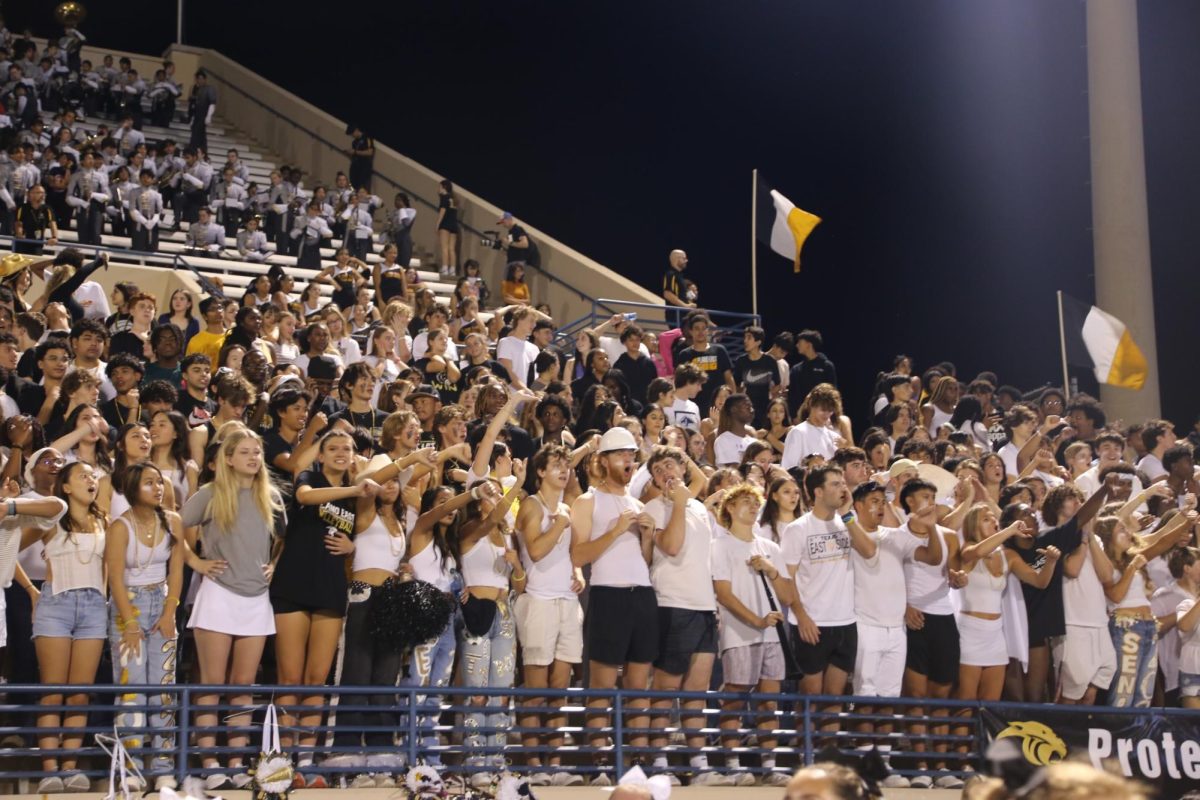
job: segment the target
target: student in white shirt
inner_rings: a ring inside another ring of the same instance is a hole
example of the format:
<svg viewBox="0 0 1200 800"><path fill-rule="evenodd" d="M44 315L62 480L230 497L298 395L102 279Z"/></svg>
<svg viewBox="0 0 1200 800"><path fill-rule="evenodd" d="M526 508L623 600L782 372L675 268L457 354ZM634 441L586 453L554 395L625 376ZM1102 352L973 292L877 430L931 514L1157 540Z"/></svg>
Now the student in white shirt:
<svg viewBox="0 0 1200 800"><path fill-rule="evenodd" d="M840 438L836 430L830 424L838 410L838 404L835 396L819 391L819 387L811 392L800 410L802 417L807 409L805 420L792 428L785 439L781 465L785 470L802 464L805 457L814 454L820 455L827 460L832 458L839 445Z"/></svg>
<svg viewBox="0 0 1200 800"><path fill-rule="evenodd" d="M738 393L729 396L721 409L718 427L719 432L713 444L715 465L719 467L728 466L737 466L741 461L743 453L749 445L758 439L746 433L754 418L754 408L751 400L746 394Z"/></svg>
<svg viewBox="0 0 1200 800"><path fill-rule="evenodd" d="M1176 623L1181 645L1179 659L1179 693L1183 708L1200 709L1200 604L1197 600L1200 593L1200 551L1193 547L1186 547L1175 551L1171 560L1172 572L1179 571L1178 584L1191 595L1177 606Z"/></svg>
<svg viewBox="0 0 1200 800"><path fill-rule="evenodd" d="M706 378L704 373L693 364L684 364L676 367L674 375L674 402L664 408L669 424L678 426L689 431L700 431L700 414L699 407L693 400L703 388Z"/></svg>
<svg viewBox="0 0 1200 800"><path fill-rule="evenodd" d="M1107 467L1115 466L1123 462L1125 443L1125 439L1120 433L1109 431L1100 434L1093 443L1097 456L1096 463L1089 469L1074 478L1073 482L1084 494L1086 500L1099 490L1101 484L1100 473ZM1141 492L1143 487L1139 478L1134 474L1131 495L1135 495Z"/></svg>
<svg viewBox="0 0 1200 800"><path fill-rule="evenodd" d="M711 547L713 532L706 507L692 496L686 481L685 455L678 447L656 446L646 465L660 494L647 503L644 511L654 519L656 540L649 572L658 603L660 644L652 689L660 691L702 692L708 690L717 651L716 601L712 584ZM728 778L710 771L706 754L692 755L690 765L696 772L689 785L730 786ZM682 727L692 729L704 728L703 700L683 701ZM651 729L665 731L674 702L669 698L652 701L657 715L651 719ZM657 771L667 771L669 766L665 750L659 749L652 764ZM704 735L689 735L688 747L700 749L706 744ZM653 748L664 748L670 743L665 733L650 740Z"/></svg>
<svg viewBox="0 0 1200 800"><path fill-rule="evenodd" d="M496 351L497 359L509 374L510 382L515 389L525 389L529 368L539 353L538 347L528 340L537 318L537 313L531 307L520 307L513 311L512 328L509 334L498 342Z"/></svg>
<svg viewBox="0 0 1200 800"><path fill-rule="evenodd" d="M779 631L785 618L783 608L796 605L794 587L785 569L785 559L778 545L754 534L753 528L764 499L756 487L742 483L725 492L718 514L721 524L729 531L728 535L718 535L712 542L712 578L717 600L722 609L720 648L725 682L724 691L778 694L786 672L783 648L788 644L780 641ZM734 786L754 785L754 776L743 769L734 749L741 744L736 733L746 709L746 702L737 699L722 701L722 729L731 732L723 737L722 744L728 753L726 761ZM762 767L769 771L762 782L768 785L784 785L788 776L776 772L773 754L776 702L758 702L754 711L759 722L759 746L764 752Z"/></svg>
<svg viewBox="0 0 1200 800"><path fill-rule="evenodd" d="M1151 482L1168 473L1161 460L1166 450L1175 443L1175 434L1173 424L1164 420L1154 420L1147 423L1141 433L1143 443L1147 451L1146 455L1142 457L1137 466L1147 477Z"/></svg>
<svg viewBox="0 0 1200 800"><path fill-rule="evenodd" d="M1200 552L1192 547L1180 547L1171 551L1167 565L1172 577L1171 582L1156 589L1151 598L1152 612L1157 620L1159 631L1157 660L1163 677L1164 706L1172 707L1180 706L1180 658L1182 654L1182 633L1178 626L1178 608L1186 601L1195 601L1200 568L1196 566Z"/></svg>
<svg viewBox="0 0 1200 800"><path fill-rule="evenodd" d="M1105 589L1114 583L1113 567L1098 537L1085 532L1083 542L1064 559L1062 591L1066 634L1053 645L1053 660L1059 675L1059 703L1094 705L1099 692L1106 691L1116 671L1117 656L1109 633Z"/></svg>

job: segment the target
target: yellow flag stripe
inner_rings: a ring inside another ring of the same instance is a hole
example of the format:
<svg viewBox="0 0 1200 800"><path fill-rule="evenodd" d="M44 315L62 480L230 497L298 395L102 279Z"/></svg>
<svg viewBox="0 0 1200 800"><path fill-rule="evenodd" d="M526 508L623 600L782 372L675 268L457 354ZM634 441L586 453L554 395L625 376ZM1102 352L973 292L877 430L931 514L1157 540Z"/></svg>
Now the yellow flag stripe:
<svg viewBox="0 0 1200 800"><path fill-rule="evenodd" d="M822 221L820 217L793 206L787 217L787 225L795 239L794 272L799 273L800 267L801 251L806 240L816 226Z"/></svg>
<svg viewBox="0 0 1200 800"><path fill-rule="evenodd" d="M1145 357L1133 340L1127 328L1122 334L1118 343L1106 381L1108 384L1136 390L1142 389L1145 383L1148 372L1148 365Z"/></svg>

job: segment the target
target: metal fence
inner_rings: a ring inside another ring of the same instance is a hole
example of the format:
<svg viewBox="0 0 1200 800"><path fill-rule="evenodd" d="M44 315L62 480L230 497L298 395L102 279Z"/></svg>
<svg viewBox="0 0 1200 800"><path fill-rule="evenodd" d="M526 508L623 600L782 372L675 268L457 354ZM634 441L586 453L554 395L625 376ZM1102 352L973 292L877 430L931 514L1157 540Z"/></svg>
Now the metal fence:
<svg viewBox="0 0 1200 800"><path fill-rule="evenodd" d="M561 759L561 767L588 778L602 771L617 777L636 762L651 767L656 756L668 756L667 770L682 777L692 772L690 757L705 754L714 770L725 771L727 756L738 755L743 770L759 775L771 771L762 761L769 756L785 772L810 763L825 746L847 751L868 744L889 744L892 769L901 775L963 775L977 766L987 741L979 713L982 709L1045 710L1047 706L970 701L836 697L751 693L517 688L513 689L386 687L207 686L199 685L125 686L7 685L0 708L0 781L27 781L61 773L41 765L51 751L38 749L40 738L64 731L83 738L83 747L59 752L92 778L107 778L110 759L96 743L96 734L121 735L132 757L148 764L141 770L151 784L156 776L245 772L259 751L264 708L278 696L317 693L321 703L303 707L302 713L320 715L321 724L302 726L289 713L300 706L280 707L283 745L297 763L315 759L317 765L300 771L322 773L334 784L359 772L402 771L405 765L440 763L449 773L495 772L502 766L517 773L543 770L529 765L530 756ZM326 757L343 754L392 755L394 770L323 764ZM86 713L86 725L73 728L51 727L37 716L66 712ZM1144 714L1145 710L1058 706L1084 717L1094 712ZM343 719L352 711L374 712L376 724L348 726ZM215 728L199 726L196 714L215 713L222 722ZM239 694L252 695L252 706L232 706L223 698ZM217 733L217 746L198 748L194 736ZM251 724L229 728L228 718L251 711ZM87 705L64 705L62 696L87 693ZM235 748L226 742L230 733L248 736L248 746ZM146 743L157 733L170 744L158 750ZM220 768L201 768L201 758L216 756ZM204 696L220 695L218 705L197 705ZM164 696L162 706L146 705L147 696ZM155 754L170 767L148 768ZM334 745L334 732L355 743ZM241 757L244 767L228 767L230 757ZM153 712L161 717L153 728L146 721ZM358 745L369 734L379 744ZM482 721L469 719L471 714L491 714ZM1199 716L1197 712L1155 711ZM57 705L43 704L57 694ZM500 704L488 708L485 697Z"/></svg>

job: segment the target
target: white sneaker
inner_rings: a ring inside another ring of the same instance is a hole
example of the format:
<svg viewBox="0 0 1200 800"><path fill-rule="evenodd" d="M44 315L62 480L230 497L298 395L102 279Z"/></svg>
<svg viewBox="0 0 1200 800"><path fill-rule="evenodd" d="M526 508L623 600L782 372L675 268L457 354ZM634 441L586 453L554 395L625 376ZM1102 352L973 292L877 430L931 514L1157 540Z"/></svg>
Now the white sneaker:
<svg viewBox="0 0 1200 800"><path fill-rule="evenodd" d="M91 791L91 780L81 772L73 772L64 782L64 788L67 793L85 793Z"/></svg>
<svg viewBox="0 0 1200 800"><path fill-rule="evenodd" d="M754 786L756 783L755 775L744 769L738 769L727 776L730 780L730 785L738 787L743 787Z"/></svg>
<svg viewBox="0 0 1200 800"><path fill-rule="evenodd" d="M399 754L393 753L373 753L366 756L364 765L369 769L382 772L387 771L397 771L403 768L403 759Z"/></svg>
<svg viewBox="0 0 1200 800"><path fill-rule="evenodd" d="M366 759L362 754L344 753L327 757L322 763L322 767L337 768L358 768L365 767L367 763Z"/></svg>
<svg viewBox="0 0 1200 800"><path fill-rule="evenodd" d="M613 785L611 777L609 776L607 772L599 772L590 780L590 785L594 787L608 787Z"/></svg>
<svg viewBox="0 0 1200 800"><path fill-rule="evenodd" d="M57 776L48 776L39 782L36 792L38 794L54 794L63 793L65 789L64 783L61 777Z"/></svg>
<svg viewBox="0 0 1200 800"><path fill-rule="evenodd" d="M932 788L933 782L932 778L926 774L921 774L910 779L910 788L927 789Z"/></svg>
<svg viewBox="0 0 1200 800"><path fill-rule="evenodd" d="M231 777L231 782L234 788L239 790L247 788L253 781L253 777L248 773L239 773Z"/></svg>
<svg viewBox="0 0 1200 800"><path fill-rule="evenodd" d="M551 785L560 787L571 786L582 786L585 782L583 776L576 773L565 771L555 772L551 778ZM564 770L560 766L556 769Z"/></svg>
<svg viewBox="0 0 1200 800"><path fill-rule="evenodd" d="M494 780L493 774L489 772L478 772L470 774L469 783L473 788L483 788L491 786Z"/></svg>
<svg viewBox="0 0 1200 800"><path fill-rule="evenodd" d="M397 785L395 778L390 774L386 773L376 773L374 776L374 785L376 789L395 788Z"/></svg>
<svg viewBox="0 0 1200 800"><path fill-rule="evenodd" d="M552 783L552 778L547 772L536 772L528 775L528 783L533 786L550 786Z"/></svg>
<svg viewBox="0 0 1200 800"><path fill-rule="evenodd" d="M775 771L771 771L762 776L760 783L761 786L782 786L787 784L790 780L790 776L782 772Z"/></svg>
<svg viewBox="0 0 1200 800"><path fill-rule="evenodd" d="M222 774L209 774L204 781L204 787L206 792L215 792L232 788L233 784L229 776Z"/></svg>
<svg viewBox="0 0 1200 800"><path fill-rule="evenodd" d="M937 778L934 782L934 787L942 789L961 789L964 784L962 779L955 775L949 774Z"/></svg>
<svg viewBox="0 0 1200 800"><path fill-rule="evenodd" d="M907 777L894 773L889 775L880 782L880 786L884 788L910 788L911 783Z"/></svg>
<svg viewBox="0 0 1200 800"><path fill-rule="evenodd" d="M349 788L354 789L371 789L376 788L376 781L374 777L368 774L357 774L349 784Z"/></svg>
<svg viewBox="0 0 1200 800"><path fill-rule="evenodd" d="M175 790L178 785L174 776L170 775L162 775L155 779L155 792L165 789L170 789Z"/></svg>
<svg viewBox="0 0 1200 800"><path fill-rule="evenodd" d="M730 777L711 770L705 770L694 775L690 780L689 785L694 786L730 786L734 785Z"/></svg>

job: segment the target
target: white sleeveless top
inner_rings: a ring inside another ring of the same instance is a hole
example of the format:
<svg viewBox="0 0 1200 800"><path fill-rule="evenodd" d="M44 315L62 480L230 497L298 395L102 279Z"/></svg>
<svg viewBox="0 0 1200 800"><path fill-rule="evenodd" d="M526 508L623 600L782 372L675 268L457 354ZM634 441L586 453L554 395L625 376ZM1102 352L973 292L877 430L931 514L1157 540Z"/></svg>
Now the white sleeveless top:
<svg viewBox="0 0 1200 800"><path fill-rule="evenodd" d="M489 536L482 536L471 549L462 554L462 573L466 587L489 587L507 590L509 584L508 576L510 571L509 566L504 560L505 548L492 543Z"/></svg>
<svg viewBox="0 0 1200 800"><path fill-rule="evenodd" d="M125 562L125 584L129 587L147 586L166 582L172 545L170 530L164 530L161 540L152 547L145 546L139 539L133 521L124 515L114 521L122 523L128 532ZM156 514L154 523L157 532L162 526Z"/></svg>
<svg viewBox="0 0 1200 800"><path fill-rule="evenodd" d="M94 589L104 594L104 560L105 532L91 534L79 532L68 533L60 524L52 537L45 545L45 556L48 561L54 596L72 589Z"/></svg>
<svg viewBox="0 0 1200 800"><path fill-rule="evenodd" d="M371 524L355 537L355 547L352 570L356 572L368 569L381 569L397 575L406 550L406 537L402 531L399 536L393 536L377 513ZM432 546L425 549L432 550Z"/></svg>
<svg viewBox="0 0 1200 800"><path fill-rule="evenodd" d="M1147 593L1146 581L1143 570L1139 570L1134 574L1124 598L1119 602L1110 606L1110 610L1121 609L1136 609L1149 607L1150 603Z"/></svg>
<svg viewBox="0 0 1200 800"><path fill-rule="evenodd" d="M938 527L931 535L942 536L943 552L941 562L935 567L910 559L905 559L904 566L908 604L925 614L946 615L954 615L954 609L950 599L950 591L946 569L946 562L948 555L944 536ZM916 537L923 541L925 537Z"/></svg>
<svg viewBox="0 0 1200 800"><path fill-rule="evenodd" d="M520 547L521 561L527 577L525 593L540 599L573 599L577 596L571 588L574 571L570 555L571 529L568 524L553 548L539 561L533 561L524 545ZM540 532L544 534L551 525L549 513L536 493L525 500L537 504L541 512Z"/></svg>
<svg viewBox="0 0 1200 800"><path fill-rule="evenodd" d="M987 558L979 559L969 574L967 585L960 590L961 610L965 612L1000 614L1002 606L1002 595L1007 582L1008 565L1006 556L1001 552L1002 573L997 577L991 572L987 564Z"/></svg>
<svg viewBox="0 0 1200 800"><path fill-rule="evenodd" d="M952 417L952 413L943 411L936 406L932 406L933 412L928 430L931 435L936 439L936 434L938 429L942 424L950 421Z"/></svg>
<svg viewBox="0 0 1200 800"><path fill-rule="evenodd" d="M613 544L592 564L591 581L593 586L627 587L636 586L651 586L649 568L642 554L640 536L635 532L627 532L618 536ZM627 495L616 495L595 490L590 540L594 540L605 534L624 510L639 512L641 507L638 501Z"/></svg>
<svg viewBox="0 0 1200 800"><path fill-rule="evenodd" d="M448 556L445 570L442 564L441 552L435 542L431 541L423 550L412 555L409 560L415 578L430 583L443 592L449 592L451 588L451 581L450 570L456 567L453 557Z"/></svg>

